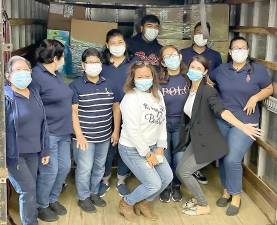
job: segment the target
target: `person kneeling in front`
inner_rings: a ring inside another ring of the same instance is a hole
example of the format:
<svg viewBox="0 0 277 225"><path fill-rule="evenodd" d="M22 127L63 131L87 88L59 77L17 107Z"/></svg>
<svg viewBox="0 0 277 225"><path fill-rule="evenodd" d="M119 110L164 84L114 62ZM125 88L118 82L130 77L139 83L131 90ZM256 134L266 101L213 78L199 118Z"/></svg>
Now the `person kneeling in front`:
<svg viewBox="0 0 277 225"><path fill-rule="evenodd" d="M162 191L170 184L173 178L172 170L164 156L164 150L167 146L166 117L166 112L163 97L159 90L156 72L152 65L144 61L139 61L132 66L125 84L125 95L120 105L123 122L121 134L119 141L119 152L124 162L140 182L141 184L129 194L124 196L120 202L119 207L120 214L124 216L127 220L134 220L136 215L142 215L153 220L159 219L153 212L149 203L159 196Z"/></svg>

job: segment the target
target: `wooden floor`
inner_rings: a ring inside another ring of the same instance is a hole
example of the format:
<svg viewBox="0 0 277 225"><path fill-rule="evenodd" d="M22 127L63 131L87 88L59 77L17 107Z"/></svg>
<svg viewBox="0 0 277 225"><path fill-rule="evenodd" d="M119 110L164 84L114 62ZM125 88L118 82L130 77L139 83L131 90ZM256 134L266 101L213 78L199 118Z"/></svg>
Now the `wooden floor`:
<svg viewBox="0 0 277 225"><path fill-rule="evenodd" d="M239 216L229 217L225 215L225 209L216 207L215 202L220 195L220 186L217 171L212 165L205 172L208 176L209 180L209 184L203 186L205 194L207 195L212 211L210 215L195 217L187 216L181 213L180 203L161 203L158 199L154 203L154 209L159 216L159 220L154 222L146 219L142 216L138 217L136 224L143 225L269 225L270 223L264 215L249 198L244 192L242 196L242 204ZM120 199L114 187L115 183L115 179L112 180L112 187L104 198L107 202L107 207L97 209L97 213L89 214L81 211L77 204L75 192L73 175L68 179L69 186L61 196L60 200L67 208L68 212L66 216L61 216L58 222L50 223L39 221L39 225L123 225L134 224L127 221L118 214L118 203ZM16 204L16 194L12 201L12 205L10 211L13 218L19 224L18 212ZM127 181L130 186L135 187L138 183L135 178L131 177ZM188 194L185 189L182 189L183 194L188 198Z"/></svg>

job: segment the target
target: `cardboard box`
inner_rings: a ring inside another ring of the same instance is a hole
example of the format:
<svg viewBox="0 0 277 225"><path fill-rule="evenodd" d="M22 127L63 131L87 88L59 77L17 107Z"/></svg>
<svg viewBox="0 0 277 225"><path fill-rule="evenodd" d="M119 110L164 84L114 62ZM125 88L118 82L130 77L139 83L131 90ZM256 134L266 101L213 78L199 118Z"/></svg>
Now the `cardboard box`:
<svg viewBox="0 0 277 225"><path fill-rule="evenodd" d="M100 22L92 21L80 20L72 19L71 26L71 38L74 39L81 41L94 43L98 44L103 45L105 44L106 36L107 32L112 29L116 29L118 27L118 23Z"/></svg>
<svg viewBox="0 0 277 225"><path fill-rule="evenodd" d="M72 63L72 76L79 76L82 70L81 63L81 56L84 50L90 47L93 47L101 51L106 41L106 35L109 30L114 29L118 27L118 23L101 22L81 20L72 19L71 28L71 41Z"/></svg>
<svg viewBox="0 0 277 225"><path fill-rule="evenodd" d="M85 19L85 7L79 6L75 6L67 4L65 5L66 4L51 3L50 5L48 19L48 26L47 24L48 29L70 31L71 25L71 20L72 18L81 19Z"/></svg>

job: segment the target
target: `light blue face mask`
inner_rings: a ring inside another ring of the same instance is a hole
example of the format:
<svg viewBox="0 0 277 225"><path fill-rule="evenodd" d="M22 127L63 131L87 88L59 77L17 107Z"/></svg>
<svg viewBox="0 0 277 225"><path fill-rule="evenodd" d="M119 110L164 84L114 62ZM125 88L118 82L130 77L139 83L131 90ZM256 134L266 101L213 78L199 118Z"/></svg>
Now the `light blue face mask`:
<svg viewBox="0 0 277 225"><path fill-rule="evenodd" d="M31 73L30 71L26 71L20 70L22 71L16 71L12 73L10 82L17 88L20 89L24 89L28 87L32 80Z"/></svg>
<svg viewBox="0 0 277 225"><path fill-rule="evenodd" d="M165 65L168 69L175 70L179 68L181 62L180 59L179 55L170 55L172 56L165 57L164 60Z"/></svg>
<svg viewBox="0 0 277 225"><path fill-rule="evenodd" d="M192 69L189 69L188 73L187 74L188 78L192 81L197 81L203 78L203 73L201 71Z"/></svg>
<svg viewBox="0 0 277 225"><path fill-rule="evenodd" d="M145 92L146 91L147 91L152 87L153 83L153 79L138 79L133 83L135 83L135 87L140 90Z"/></svg>

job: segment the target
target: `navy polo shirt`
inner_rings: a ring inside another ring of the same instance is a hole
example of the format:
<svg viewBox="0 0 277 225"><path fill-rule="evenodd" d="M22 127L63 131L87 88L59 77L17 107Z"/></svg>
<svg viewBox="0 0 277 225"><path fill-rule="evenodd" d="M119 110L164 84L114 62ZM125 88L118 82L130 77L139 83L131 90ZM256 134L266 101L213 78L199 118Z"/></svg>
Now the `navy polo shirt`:
<svg viewBox="0 0 277 225"><path fill-rule="evenodd" d="M137 57L141 60L150 62L152 65L159 66L159 56L162 45L160 45L156 39L150 42L146 42L142 37L142 34L140 33L135 36L128 40L127 39L127 44L130 51Z"/></svg>
<svg viewBox="0 0 277 225"><path fill-rule="evenodd" d="M87 79L86 75L83 75L71 83L70 86L74 93L73 97L72 104L78 104L78 114L81 128L84 135L87 138L88 142L97 143L105 142L110 139L112 132L112 106L115 101L114 94L112 90L109 86L105 78L101 76L97 83L93 83Z"/></svg>
<svg viewBox="0 0 277 225"><path fill-rule="evenodd" d="M121 102L124 96L124 92L123 88L129 71L131 66L136 60L136 59L129 61L126 59L117 67L116 67L112 64L103 64L102 69L102 74L106 79L112 89L114 93L115 99L117 102Z"/></svg>
<svg viewBox="0 0 277 225"><path fill-rule="evenodd" d="M247 63L241 70L237 71L234 69L232 63L221 64L214 72L210 74L210 79L215 83L218 90L220 96L225 107L229 110L240 120L245 123L259 123L260 113L258 103L255 109L255 113L248 116L243 110L247 103L250 97L258 93L262 89L266 87L271 84L271 79L267 71L263 65L255 63Z"/></svg>
<svg viewBox="0 0 277 225"><path fill-rule="evenodd" d="M165 104L167 117L180 117L182 114L184 105L186 101L189 94L190 85L189 84L185 79L183 74L178 74L180 75L173 76L169 76L169 80L168 83L164 84L160 84L160 89L164 97Z"/></svg>
<svg viewBox="0 0 277 225"><path fill-rule="evenodd" d="M32 81L31 86L35 88L39 91L41 98L45 108L47 121L49 129L49 133L56 136L70 135L72 132L72 100L73 92L64 82L60 74L57 71L56 76L47 71L47 70L42 64L38 63L32 70Z"/></svg>
<svg viewBox="0 0 277 225"><path fill-rule="evenodd" d="M16 106L18 111L18 127L17 134L19 150L19 154L33 153L37 153L41 152L41 141L42 125L44 118L43 110L31 92L30 93L29 99L19 94L14 92Z"/></svg>
<svg viewBox="0 0 277 225"><path fill-rule="evenodd" d="M211 72L221 64L222 64L222 61L220 53L207 47L203 53L199 54L195 51L194 50L192 46L191 47L180 50L183 60L187 66L192 57L197 56L195 55L200 55L206 58L209 62L209 67L210 65L209 71Z"/></svg>

